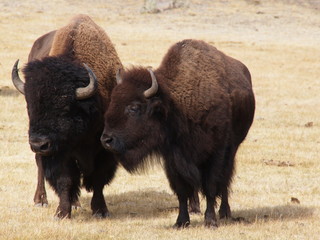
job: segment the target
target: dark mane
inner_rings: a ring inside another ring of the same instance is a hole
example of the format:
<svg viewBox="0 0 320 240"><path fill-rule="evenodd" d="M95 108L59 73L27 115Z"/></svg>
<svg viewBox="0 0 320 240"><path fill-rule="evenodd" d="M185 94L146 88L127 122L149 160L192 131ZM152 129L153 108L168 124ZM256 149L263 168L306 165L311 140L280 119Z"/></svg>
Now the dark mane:
<svg viewBox="0 0 320 240"><path fill-rule="evenodd" d="M84 67L80 65L77 61L73 61L71 58L64 56L58 56L56 57L46 57L41 60L37 60L27 63L23 70L22 70L24 74L27 81L35 81L34 85L35 84L50 84L58 86L62 86L62 85L66 87L65 91L72 92L77 88L86 86L89 82L88 72L86 71ZM42 82L38 82L37 79L42 79Z"/></svg>

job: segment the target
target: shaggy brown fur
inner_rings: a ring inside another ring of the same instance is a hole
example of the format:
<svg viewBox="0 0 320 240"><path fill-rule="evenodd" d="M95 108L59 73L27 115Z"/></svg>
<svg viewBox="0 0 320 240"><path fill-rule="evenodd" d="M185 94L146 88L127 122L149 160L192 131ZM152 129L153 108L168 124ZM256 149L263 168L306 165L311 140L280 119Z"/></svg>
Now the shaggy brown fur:
<svg viewBox="0 0 320 240"><path fill-rule="evenodd" d="M244 139L252 123L255 109L255 103L250 74L246 66L239 61L227 56L212 46L202 41L192 40L184 40L173 45L165 56L159 68L154 72L158 85L158 91L151 96L145 97L144 92L151 86L151 77L149 71L144 68L133 68L123 73L121 84L117 85L113 91L110 105L105 115L105 127L101 140L104 147L118 153L121 164L128 170L133 171L142 166L150 154L161 155L164 160L164 165L171 187L178 197L179 203L179 213L175 227L186 227L190 221L187 206L187 199L193 196L195 192L201 190L206 197L207 205L205 216L205 225L209 227L217 226L214 208L216 197L221 197L220 217L230 217L231 213L228 201L228 189L231 182L234 169L234 160L238 147Z"/></svg>
<svg viewBox="0 0 320 240"><path fill-rule="evenodd" d="M170 89L171 95L174 101L187 117L197 124L203 121L203 115L212 108L218 105L223 99L223 104L227 103L234 109L231 109L234 121L234 130L241 133L237 135L245 136L247 132L241 132L241 129L250 129L252 114L248 114L241 109L251 105L254 100L252 89L251 76L246 66L239 61L227 55L202 41L186 40L177 44L168 51L156 73L158 73L168 80L167 84ZM250 125L246 126L239 125L237 121L240 118L244 118ZM244 138L240 138L237 142L242 142ZM200 69L199 63L204 65ZM207 80L204 82L204 75ZM244 116L238 116L244 114Z"/></svg>
<svg viewBox="0 0 320 240"><path fill-rule="evenodd" d="M103 29L95 23L92 20L89 16L81 14L74 17L69 24L58 30L54 37L52 47L49 54L51 56L55 56L64 55L68 53L71 55L81 63L86 63L93 71L98 79L99 83L99 91L103 99L107 100L110 99L111 91L115 85L115 81L110 81L111 79L115 79L116 71L122 67L121 62L117 54L111 41Z"/></svg>

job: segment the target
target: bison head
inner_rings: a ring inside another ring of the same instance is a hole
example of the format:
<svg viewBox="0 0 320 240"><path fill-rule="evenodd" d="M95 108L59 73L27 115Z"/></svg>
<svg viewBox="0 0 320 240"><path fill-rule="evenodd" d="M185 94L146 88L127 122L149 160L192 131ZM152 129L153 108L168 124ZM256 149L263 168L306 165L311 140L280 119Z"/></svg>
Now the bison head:
<svg viewBox="0 0 320 240"><path fill-rule="evenodd" d="M75 144L75 140L87 130L89 124L93 118L92 116L98 113L98 109L92 97L95 93L97 88L97 81L93 72L85 64L85 68L79 65L65 59L56 57L49 57L42 60L38 60L28 63L23 70L25 80L25 84L20 80L17 68L18 60L12 69L12 80L16 88L25 95L29 119L29 142L32 150L36 153L43 155L52 155L59 151L64 151L71 145Z"/></svg>
<svg viewBox="0 0 320 240"><path fill-rule="evenodd" d="M166 104L163 98L154 74L151 69L134 68L129 71L117 75L117 85L113 90L111 96L111 101L105 116L105 127L101 139L102 144L105 148L118 154L120 162L129 171L134 171L142 163L146 156L152 153L157 153L157 149L164 140L163 127L163 123L166 119Z"/></svg>

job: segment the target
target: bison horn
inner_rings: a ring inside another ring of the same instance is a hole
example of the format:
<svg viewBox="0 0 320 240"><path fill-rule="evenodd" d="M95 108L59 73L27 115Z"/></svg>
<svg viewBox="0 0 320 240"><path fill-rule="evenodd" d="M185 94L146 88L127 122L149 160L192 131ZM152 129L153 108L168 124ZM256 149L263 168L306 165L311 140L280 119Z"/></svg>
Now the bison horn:
<svg viewBox="0 0 320 240"><path fill-rule="evenodd" d="M85 87L79 88L76 89L76 99L78 100L82 100L90 97L93 96L97 89L98 83L97 84L97 79L95 75L91 69L84 63L83 64L87 71L89 75L90 80L89 84Z"/></svg>
<svg viewBox="0 0 320 240"><path fill-rule="evenodd" d="M148 70L151 76L152 82L152 86L148 89L144 91L144 96L147 98L149 98L156 94L158 90L158 84L155 76L153 72L149 67Z"/></svg>
<svg viewBox="0 0 320 240"><path fill-rule="evenodd" d="M123 69L121 68L119 69L118 70L116 74L116 81L117 85L121 84L123 81L122 77Z"/></svg>
<svg viewBox="0 0 320 240"><path fill-rule="evenodd" d="M25 94L24 87L24 83L20 78L18 72L18 68L19 58L15 63L12 70L12 81L15 87L18 91L24 95Z"/></svg>

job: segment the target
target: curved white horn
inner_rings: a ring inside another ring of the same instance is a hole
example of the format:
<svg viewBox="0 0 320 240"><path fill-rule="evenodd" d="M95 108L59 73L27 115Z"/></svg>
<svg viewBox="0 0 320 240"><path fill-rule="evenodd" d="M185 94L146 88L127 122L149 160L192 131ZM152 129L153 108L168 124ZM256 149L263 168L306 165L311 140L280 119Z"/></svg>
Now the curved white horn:
<svg viewBox="0 0 320 240"><path fill-rule="evenodd" d="M91 69L84 63L83 64L87 71L89 76L90 80L89 84L85 87L77 88L76 91L76 99L80 100L88 98L92 96L93 96L96 91L98 86L97 79L95 75Z"/></svg>
<svg viewBox="0 0 320 240"><path fill-rule="evenodd" d="M18 91L24 95L25 93L24 87L24 83L20 78L18 72L18 68L19 58L15 63L12 70L12 81L15 87Z"/></svg>
<svg viewBox="0 0 320 240"><path fill-rule="evenodd" d="M155 76L153 72L149 67L148 70L151 76L152 82L152 86L148 89L144 91L144 96L147 98L149 98L156 94L158 90L158 84Z"/></svg>

